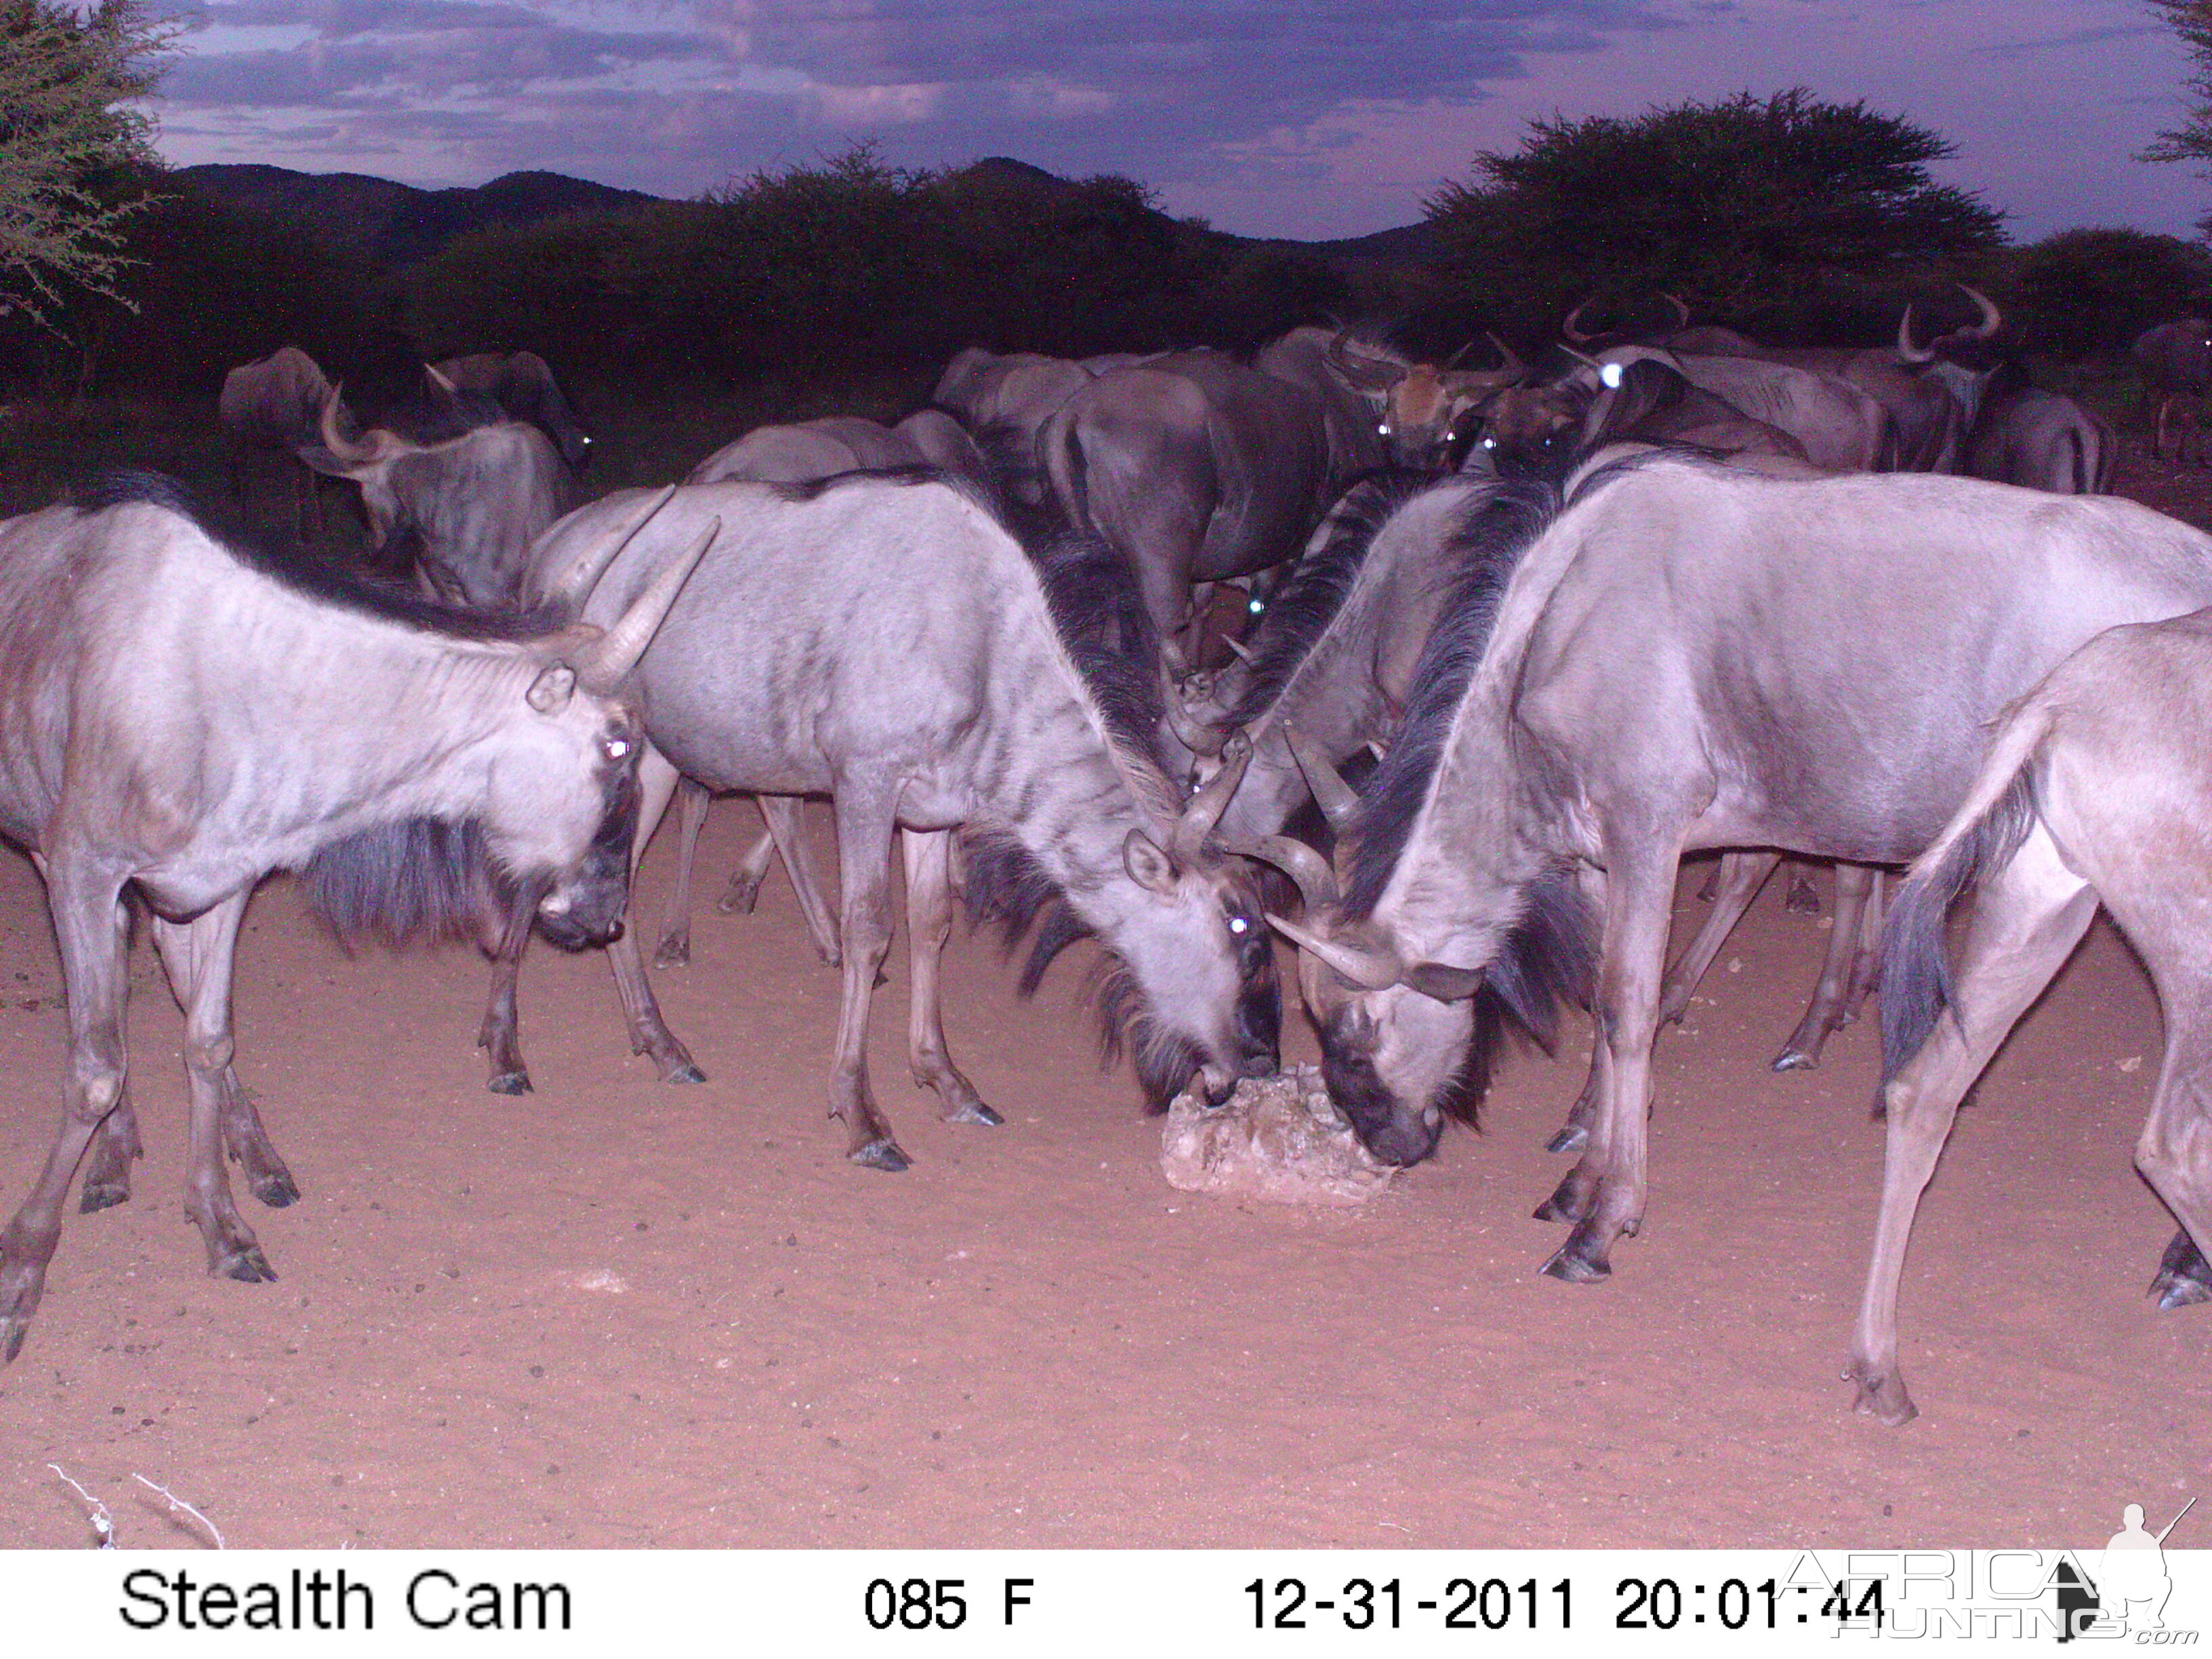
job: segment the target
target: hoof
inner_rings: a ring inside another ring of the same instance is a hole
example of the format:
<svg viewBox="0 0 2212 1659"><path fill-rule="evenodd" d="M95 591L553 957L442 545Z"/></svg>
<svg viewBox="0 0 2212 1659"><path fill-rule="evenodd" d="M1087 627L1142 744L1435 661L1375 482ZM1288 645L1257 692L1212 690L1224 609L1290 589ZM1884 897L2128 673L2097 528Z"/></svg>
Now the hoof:
<svg viewBox="0 0 2212 1659"><path fill-rule="evenodd" d="M1588 1130L1581 1126L1568 1124L1558 1130L1545 1145L1545 1151L1553 1153L1581 1151L1587 1146ZM1538 1218L1549 1218L1540 1214Z"/></svg>
<svg viewBox="0 0 2212 1659"><path fill-rule="evenodd" d="M532 1086L526 1072L514 1071L496 1074L490 1079L487 1085L489 1091L514 1097L532 1093Z"/></svg>
<svg viewBox="0 0 2212 1659"><path fill-rule="evenodd" d="M696 1064L687 1060L672 1066L665 1073L663 1080L670 1084L681 1085L702 1084L707 1081L707 1075Z"/></svg>
<svg viewBox="0 0 2212 1659"><path fill-rule="evenodd" d="M2197 1280L2179 1277L2154 1281L2152 1291L2157 1297L2157 1305L2160 1310L2166 1311L2212 1301L2212 1288Z"/></svg>
<svg viewBox="0 0 2212 1659"><path fill-rule="evenodd" d="M1817 1069L1818 1061L1815 1057L1802 1050L1793 1048L1784 1051L1771 1063L1771 1069L1778 1073Z"/></svg>
<svg viewBox="0 0 2212 1659"><path fill-rule="evenodd" d="M860 1166L893 1173L904 1171L911 1166L911 1160L894 1142L883 1138L848 1152L848 1160Z"/></svg>
<svg viewBox="0 0 2212 1659"><path fill-rule="evenodd" d="M229 1252L212 1271L216 1275L228 1277L244 1283L275 1282L278 1277L258 1245Z"/></svg>
<svg viewBox="0 0 2212 1659"><path fill-rule="evenodd" d="M88 1214L127 1202L131 1195L127 1180L98 1180L88 1179L84 1184L80 1199L80 1212Z"/></svg>
<svg viewBox="0 0 2212 1659"><path fill-rule="evenodd" d="M1588 1210L1589 1200L1578 1191L1578 1183L1575 1173L1571 1172L1533 1212L1534 1218L1544 1221L1564 1222L1580 1222Z"/></svg>
<svg viewBox="0 0 2212 1659"><path fill-rule="evenodd" d="M1790 913L1818 915L1822 908L1817 891L1808 879L1800 876L1791 881L1785 901L1785 908Z"/></svg>
<svg viewBox="0 0 2212 1659"><path fill-rule="evenodd" d="M671 935L661 942L657 950L653 960L654 967L665 969L689 965L690 959L690 946L688 936Z"/></svg>
<svg viewBox="0 0 2212 1659"><path fill-rule="evenodd" d="M1565 1283L1590 1284L1603 1282L1610 1277L1610 1265L1602 1260L1595 1260L1577 1252L1571 1243L1558 1250L1540 1270L1541 1274Z"/></svg>
<svg viewBox="0 0 2212 1659"><path fill-rule="evenodd" d="M759 883L747 881L741 876L734 878L714 907L719 915L750 915L755 910Z"/></svg>
<svg viewBox="0 0 2212 1659"><path fill-rule="evenodd" d="M16 1316L0 1317L0 1365L12 1363L19 1354L28 1329L28 1316Z"/></svg>
<svg viewBox="0 0 2212 1659"><path fill-rule="evenodd" d="M1855 1364L1844 1373L1845 1380L1856 1382L1856 1390L1851 1408L1858 1414L1870 1416L1891 1427L1900 1427L1919 1415L1899 1376L1894 1373L1879 1376L1869 1374L1866 1369Z"/></svg>
<svg viewBox="0 0 2212 1659"><path fill-rule="evenodd" d="M285 1208L299 1201L301 1195L294 1180L287 1174L271 1174L249 1178L248 1185L255 1198L265 1206L271 1208Z"/></svg>
<svg viewBox="0 0 2212 1659"><path fill-rule="evenodd" d="M988 1127L1002 1126L1005 1121L1001 1114L978 1100L956 1108L945 1114L945 1121L972 1124Z"/></svg>

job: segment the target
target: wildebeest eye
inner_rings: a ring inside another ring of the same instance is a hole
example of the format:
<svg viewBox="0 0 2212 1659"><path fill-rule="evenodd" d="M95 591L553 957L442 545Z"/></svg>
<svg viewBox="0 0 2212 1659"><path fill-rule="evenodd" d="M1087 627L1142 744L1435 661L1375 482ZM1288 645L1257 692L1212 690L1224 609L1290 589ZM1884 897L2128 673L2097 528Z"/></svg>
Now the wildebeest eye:
<svg viewBox="0 0 2212 1659"><path fill-rule="evenodd" d="M1242 937L1249 931L1251 924L1247 918L1237 915L1231 915L1228 920L1228 927L1232 935Z"/></svg>
<svg viewBox="0 0 2212 1659"><path fill-rule="evenodd" d="M1248 611L1249 614L1255 615L1261 614L1266 608L1265 601L1255 596L1248 602Z"/></svg>
<svg viewBox="0 0 2212 1659"><path fill-rule="evenodd" d="M605 739L603 747L607 758L612 761L621 761L631 752L631 744L628 738L617 736Z"/></svg>

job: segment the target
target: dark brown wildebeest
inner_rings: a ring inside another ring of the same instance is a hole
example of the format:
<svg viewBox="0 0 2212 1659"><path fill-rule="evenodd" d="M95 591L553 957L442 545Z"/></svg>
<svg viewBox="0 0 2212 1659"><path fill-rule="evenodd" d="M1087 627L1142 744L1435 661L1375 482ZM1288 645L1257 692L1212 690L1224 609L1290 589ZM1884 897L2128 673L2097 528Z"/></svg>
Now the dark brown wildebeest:
<svg viewBox="0 0 2212 1659"><path fill-rule="evenodd" d="M2186 417L2185 435L2176 437L2174 459L2186 460L2191 441L2195 440L2196 458L2201 465L2204 459L2201 419L2204 398L2212 389L2212 322L2200 317L2191 317L2153 326L2134 341L2130 353L2147 388L2160 398L2154 416L2151 453L2154 459L2164 459L2168 417L2178 403Z"/></svg>
<svg viewBox="0 0 2212 1659"><path fill-rule="evenodd" d="M605 942L622 930L642 744L634 717L615 694L706 544L702 537L608 628L549 631L539 617L474 617L350 581L312 559L276 563L216 542L167 481L130 474L85 501L0 523L0 833L29 851L46 883L66 986L70 1042L61 1129L31 1194L0 1236L0 1359L13 1359L40 1302L70 1182L89 1146L85 1208L123 1201L140 1139L128 1097L123 1024L130 900L143 903L185 1022L191 1151L185 1207L202 1233L211 1272L253 1283L276 1276L233 1198L223 1160L226 1146L263 1202L282 1206L299 1194L234 1073L230 981L240 926L253 887L274 869L302 869L340 923L406 931L475 920L474 878L487 858L509 877L511 936L537 926L568 947Z"/></svg>
<svg viewBox="0 0 2212 1659"><path fill-rule="evenodd" d="M303 544L320 541L322 526L316 473L300 459L300 451L317 444L323 409L334 393L319 366L303 350L288 345L254 362L232 368L226 374L219 398L219 416L228 441L229 483L234 499L243 507L248 495L247 472L257 459L278 457L294 508L295 533Z"/></svg>
<svg viewBox="0 0 2212 1659"><path fill-rule="evenodd" d="M1899 1280L1917 1207L1964 1095L2018 1019L2065 963L2102 902L2148 968L2166 1020L2165 1054L2148 1120L2136 1148L2136 1168L2184 1226L2160 1273L2167 1306L2204 1298L2205 1285L2182 1267L2212 1246L2212 1103L2204 1082L2212 1057L2212 611L2159 623L2117 627L2083 645L2008 714L1964 799L1901 888L1884 945L1887 1155L1881 1205L1850 1370L1858 1410L1897 1425L1917 1415L1898 1364L1896 1320ZM1968 927L1955 969L1948 958L1945 919L1971 890Z"/></svg>
<svg viewBox="0 0 2212 1659"><path fill-rule="evenodd" d="M507 418L534 425L552 442L571 471L580 472L587 465L594 441L543 357L527 350L508 354L481 353L447 359L429 368L433 386L447 392L473 392L490 398Z"/></svg>

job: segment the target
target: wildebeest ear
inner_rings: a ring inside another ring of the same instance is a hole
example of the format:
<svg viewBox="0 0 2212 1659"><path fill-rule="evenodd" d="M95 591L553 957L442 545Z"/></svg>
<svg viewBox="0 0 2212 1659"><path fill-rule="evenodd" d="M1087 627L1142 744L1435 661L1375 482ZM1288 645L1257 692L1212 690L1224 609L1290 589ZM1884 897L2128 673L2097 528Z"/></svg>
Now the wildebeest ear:
<svg viewBox="0 0 2212 1659"><path fill-rule="evenodd" d="M565 708L572 697L576 684L576 674L569 666L556 663L543 671L526 692L526 702L538 713L550 714Z"/></svg>
<svg viewBox="0 0 2212 1659"><path fill-rule="evenodd" d="M1448 1002L1466 1000L1475 995L1486 981L1483 969L1458 968L1437 962L1423 962L1407 969L1403 981L1411 988L1434 1000Z"/></svg>
<svg viewBox="0 0 2212 1659"><path fill-rule="evenodd" d="M1176 889L1176 873L1172 861L1167 854L1140 830L1132 830L1124 841L1125 866L1131 878L1146 890L1164 896L1171 896Z"/></svg>

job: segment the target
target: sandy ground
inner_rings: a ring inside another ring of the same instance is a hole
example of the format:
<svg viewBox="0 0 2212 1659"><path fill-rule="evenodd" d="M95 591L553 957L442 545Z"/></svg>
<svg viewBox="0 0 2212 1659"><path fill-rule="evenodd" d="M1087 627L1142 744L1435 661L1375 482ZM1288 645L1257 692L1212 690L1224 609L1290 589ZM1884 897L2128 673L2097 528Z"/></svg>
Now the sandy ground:
<svg viewBox="0 0 2212 1659"><path fill-rule="evenodd" d="M1825 920L1786 914L1773 883L1659 1054L1650 1211L1607 1285L1571 1288L1534 1274L1560 1232L1528 1215L1565 1165L1540 1147L1579 1086L1587 1036L1509 1068L1480 1135L1462 1131L1381 1199L1353 1213L1226 1204L1170 1190L1127 1076L1098 1074L1072 961L1025 1006L988 939L957 940L947 961L951 1040L1005 1127L949 1127L905 1074L902 957L878 1001L873 1075L916 1167L896 1176L849 1167L823 1109L836 981L811 956L780 871L754 917L699 916L692 966L654 975L668 1017L711 1076L703 1086L666 1087L628 1054L605 964L538 949L525 969L524 1037L539 1092L494 1097L471 1046L486 973L473 954L345 957L277 881L257 900L240 957L238 1063L307 1196L283 1212L242 1201L283 1279L261 1287L210 1279L179 1201L184 1110L179 1018L146 945L134 957L133 1086L149 1146L131 1205L70 1220L27 1346L0 1378L0 1544L78 1547L90 1533L57 1463L113 1508L126 1547L194 1541L133 1473L170 1486L242 1546L2094 1546L2128 1500L2167 1514L2204 1488L2212 1310L2159 1314L2142 1292L2173 1224L2129 1164L2158 1060L2158 1013L2141 969L2103 923L1983 1081L1925 1202L1905 1281L1904 1363L1924 1417L1899 1431L1852 1416L1840 1381L1879 1178L1871 1023L1841 1034L1817 1073L1768 1072L1814 976ZM40 890L26 862L0 859L0 1203L19 1203L53 1130L66 1022ZM718 805L702 848L710 895L758 821L742 804ZM657 919L671 868L657 847L641 882L642 914ZM1287 1058L1313 1057L1296 1016Z"/></svg>

